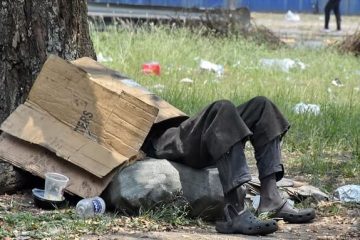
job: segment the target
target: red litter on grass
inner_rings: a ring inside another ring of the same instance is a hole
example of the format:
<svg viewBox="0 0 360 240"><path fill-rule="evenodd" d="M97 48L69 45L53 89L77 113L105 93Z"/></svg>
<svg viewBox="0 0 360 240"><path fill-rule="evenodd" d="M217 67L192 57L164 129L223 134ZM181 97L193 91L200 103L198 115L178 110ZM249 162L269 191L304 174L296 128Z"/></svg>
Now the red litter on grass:
<svg viewBox="0 0 360 240"><path fill-rule="evenodd" d="M150 63L146 63L142 64L142 71L144 74L155 75L160 75L160 64L157 62L148 62Z"/></svg>

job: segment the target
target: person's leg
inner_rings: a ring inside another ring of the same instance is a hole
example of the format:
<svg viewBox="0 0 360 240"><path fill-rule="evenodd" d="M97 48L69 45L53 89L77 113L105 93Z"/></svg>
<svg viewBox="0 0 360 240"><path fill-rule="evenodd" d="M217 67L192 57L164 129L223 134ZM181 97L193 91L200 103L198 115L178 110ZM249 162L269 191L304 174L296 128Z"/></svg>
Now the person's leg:
<svg viewBox="0 0 360 240"><path fill-rule="evenodd" d="M237 108L238 113L252 133L249 137L251 143L255 148L263 146L278 137L282 138L282 137L288 130L290 126L289 122L287 120L283 115L275 104L267 98L262 96L258 96L239 106Z"/></svg>
<svg viewBox="0 0 360 240"><path fill-rule="evenodd" d="M271 101L264 97L256 97L244 105L238 106L238 112L253 134L249 139L254 147L261 187L260 194L260 204L258 209L258 213L277 210L276 217L283 217L285 221L297 223L307 222L311 220L315 217L315 213L314 209L297 209L292 207L284 201L281 197L276 184L284 175L284 169L281 163L281 155L280 142L282 137L286 133L290 126L288 122L284 117L279 110Z"/></svg>
<svg viewBox="0 0 360 240"><path fill-rule="evenodd" d="M280 140L278 137L261 147L255 148L255 158L256 158L259 175L260 185L261 183L260 198L260 203L258 209L259 212L263 212L268 211L279 208L283 203L282 197L281 197L276 185L276 182L282 178L284 174L283 166L281 163L281 159Z"/></svg>
<svg viewBox="0 0 360 240"><path fill-rule="evenodd" d="M286 133L290 126L289 122L285 118L275 104L265 97L256 97L244 105L241 105L237 108L239 113L253 134L249 139L254 147L259 177L261 184L261 194L259 210L278 208L283 202L283 201L276 187L276 181L278 181L284 176L284 169L281 163L281 156L280 143L282 136Z"/></svg>
<svg viewBox="0 0 360 240"><path fill-rule="evenodd" d="M325 29L329 29L330 14L333 7L333 0L329 0L326 5L324 10L325 14L325 23L324 27Z"/></svg>
<svg viewBox="0 0 360 240"><path fill-rule="evenodd" d="M311 208L305 209L298 209L293 207L284 200L283 200L275 183L283 177L283 167L281 163L281 159L280 142L279 138L275 138L274 140L261 147L255 148L255 155L259 172L259 177L261 186L260 195L260 203L257 211L259 214L265 212L271 212L274 217L281 217L286 221L292 223L301 223L308 222L315 218L315 210Z"/></svg>
<svg viewBox="0 0 360 240"><path fill-rule="evenodd" d="M240 141L233 146L231 148L227 153L216 162L217 167L219 172L219 176L221 183L223 187L225 204L230 204L239 212L243 210L245 206L244 204L245 202L246 189L243 184L251 180L251 176L249 172L247 163L244 152L244 143Z"/></svg>
<svg viewBox="0 0 360 240"><path fill-rule="evenodd" d="M224 100L213 102L198 114L186 120L176 127L172 127L168 128L159 134L154 133L151 131L148 136L150 142L153 148L153 157L159 158L163 158L182 163L194 168L202 168L213 165L230 151L235 144L246 139L252 134L244 122L239 116L235 107L230 101ZM225 189L229 188L226 185Z"/></svg>
<svg viewBox="0 0 360 240"><path fill-rule="evenodd" d="M336 18L337 30L340 31L341 29L341 20L340 5L340 0L336 0L336 4L334 6L333 10Z"/></svg>

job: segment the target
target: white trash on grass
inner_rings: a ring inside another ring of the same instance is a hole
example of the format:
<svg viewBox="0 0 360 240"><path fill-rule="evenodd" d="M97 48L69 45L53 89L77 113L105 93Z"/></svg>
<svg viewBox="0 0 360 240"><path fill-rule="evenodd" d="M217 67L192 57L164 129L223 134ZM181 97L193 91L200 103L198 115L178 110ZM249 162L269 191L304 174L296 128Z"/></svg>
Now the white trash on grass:
<svg viewBox="0 0 360 240"><path fill-rule="evenodd" d="M271 68L271 67L279 69L284 72L288 72L292 69L295 68L299 68L303 71L306 67L306 65L302 62L298 60L288 59L290 58L280 59L271 59L263 58L261 59L260 60L260 65L263 67Z"/></svg>
<svg viewBox="0 0 360 240"><path fill-rule="evenodd" d="M353 202L360 203L360 185L345 185L341 187L340 187L335 190L335 197L341 201L342 202Z"/></svg>
<svg viewBox="0 0 360 240"><path fill-rule="evenodd" d="M215 72L218 77L221 77L224 73L224 66L217 64L201 59L200 62L200 68L206 70L212 71Z"/></svg>
<svg viewBox="0 0 360 240"><path fill-rule="evenodd" d="M308 113L316 115L320 114L320 106L315 104L308 104L301 102L294 106L294 112L297 114L301 114Z"/></svg>
<svg viewBox="0 0 360 240"><path fill-rule="evenodd" d="M339 87L343 87L344 85L338 78L334 78L336 79L332 80L331 84L332 82L332 85Z"/></svg>
<svg viewBox="0 0 360 240"><path fill-rule="evenodd" d="M113 60L111 57L105 56L101 53L100 52L97 56L97 61L100 62L112 62Z"/></svg>
<svg viewBox="0 0 360 240"><path fill-rule="evenodd" d="M188 78L184 78L179 81L181 83L188 84L192 84L194 81L192 79Z"/></svg>
<svg viewBox="0 0 360 240"><path fill-rule="evenodd" d="M211 79L209 80L205 80L203 83L203 85L210 84L218 84L221 82L217 79Z"/></svg>
<svg viewBox="0 0 360 240"><path fill-rule="evenodd" d="M297 14L293 13L290 9L286 14L285 16L285 20L288 21L296 22L300 21L300 17L299 14Z"/></svg>
<svg viewBox="0 0 360 240"><path fill-rule="evenodd" d="M152 85L152 89L153 89L159 92L163 92L163 91L165 88L166 87L162 84L157 84L153 86Z"/></svg>

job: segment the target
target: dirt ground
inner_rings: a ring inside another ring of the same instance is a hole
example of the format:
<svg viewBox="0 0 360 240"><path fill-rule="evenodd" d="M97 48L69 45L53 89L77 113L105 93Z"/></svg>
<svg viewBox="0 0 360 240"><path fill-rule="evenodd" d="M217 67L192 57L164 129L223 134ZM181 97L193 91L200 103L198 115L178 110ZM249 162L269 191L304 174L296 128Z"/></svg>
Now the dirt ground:
<svg viewBox="0 0 360 240"><path fill-rule="evenodd" d="M135 229L141 229L141 225L134 229L126 225L120 226L117 230L105 235L84 235L79 238L92 240L99 239L122 239L126 240L139 239L157 239L161 240L180 239L218 240L249 239L262 239L266 240L275 239L302 239L300 240L311 239L325 240L332 239L360 239L360 212L359 205L354 205L350 207L343 207L339 210L337 203L325 202L318 205L317 210L317 217L312 223L306 224L287 224L281 220L278 223L280 229L275 233L265 236L226 235L217 233L213 224L209 223L200 228L195 226L176 227L168 231L138 231ZM0 195L0 209L8 209L13 213L15 208L11 210L14 205L22 206L15 211L28 212L34 215L43 214L44 210L38 209L35 205L29 191L23 193L8 195ZM0 228L1 226L2 213L0 210ZM28 238L16 238L19 239L30 239ZM333 209L337 209L335 214Z"/></svg>
<svg viewBox="0 0 360 240"><path fill-rule="evenodd" d="M285 14L261 13L251 13L252 19L253 22L258 25L263 25L270 29L278 36L286 42L290 44L307 44L311 46L317 46L321 44L328 44L352 34L360 30L360 16L342 16L342 31L336 31L335 15L331 15L329 27L331 31L327 33L323 31L324 21L324 15L316 14L299 14L300 21L285 21Z"/></svg>
<svg viewBox="0 0 360 240"><path fill-rule="evenodd" d="M299 225L301 224L287 224L283 223L280 230L275 233L265 236L259 236L233 235L217 234L213 226L206 230L195 230L164 232L151 232L147 233L135 232L124 232L114 235L100 236L102 237L94 236L86 236L81 239L93 239L91 240L100 239L124 239L128 240L137 239L156 239L163 240L180 239L217 240L254 239L274 240L272 239L292 239L311 240L316 239L320 240L341 239L360 239L359 225L355 226L354 224L340 220L337 220L337 217L325 218L318 217L314 223Z"/></svg>

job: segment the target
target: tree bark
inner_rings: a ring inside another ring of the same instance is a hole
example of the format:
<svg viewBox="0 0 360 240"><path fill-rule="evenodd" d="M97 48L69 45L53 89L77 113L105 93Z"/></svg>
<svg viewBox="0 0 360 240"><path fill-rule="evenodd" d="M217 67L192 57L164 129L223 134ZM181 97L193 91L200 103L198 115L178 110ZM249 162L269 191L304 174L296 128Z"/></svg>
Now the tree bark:
<svg viewBox="0 0 360 240"><path fill-rule="evenodd" d="M65 59L71 60L85 56L96 58L89 32L87 20L87 4L86 0L0 0L0 83L0 125L18 105L24 102L36 77L49 54L55 54ZM0 173L17 171L1 162L0 169ZM4 183L0 184L0 193ZM12 176L11 172L8 176Z"/></svg>
<svg viewBox="0 0 360 240"><path fill-rule="evenodd" d="M0 160L0 194L6 193L10 193L29 185L29 184L33 178L32 176L24 171L20 170L8 163Z"/></svg>

